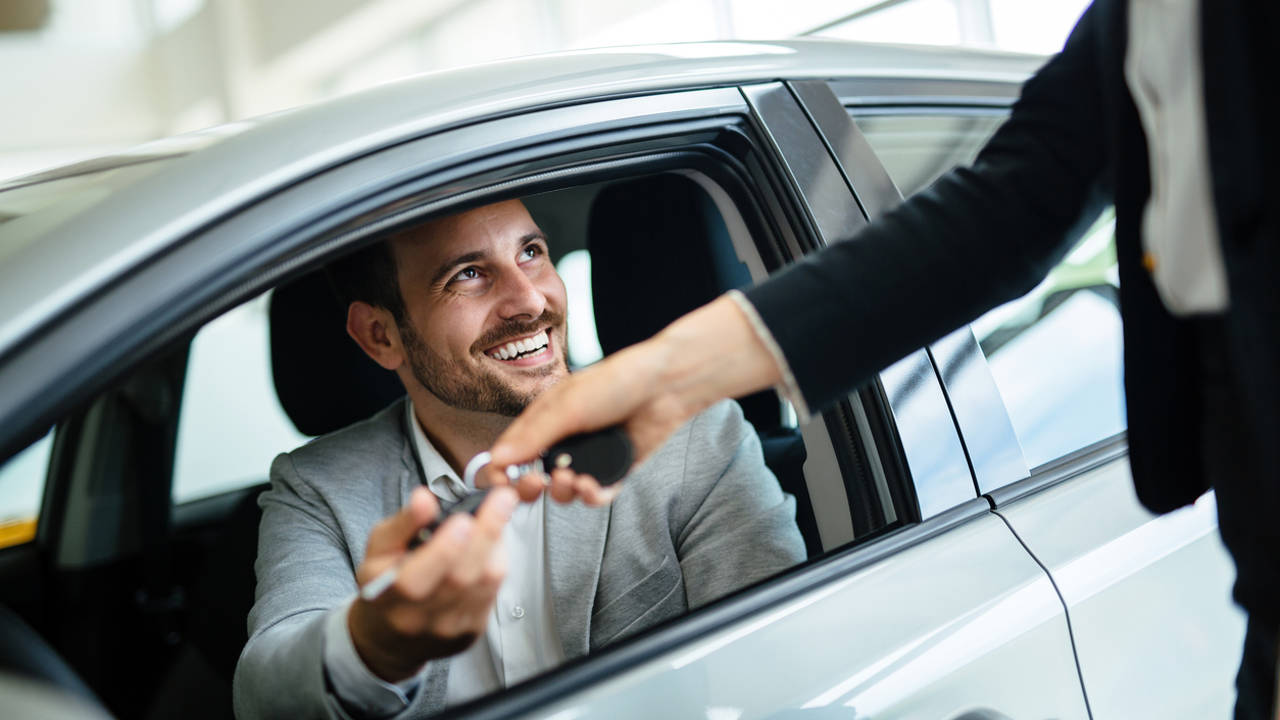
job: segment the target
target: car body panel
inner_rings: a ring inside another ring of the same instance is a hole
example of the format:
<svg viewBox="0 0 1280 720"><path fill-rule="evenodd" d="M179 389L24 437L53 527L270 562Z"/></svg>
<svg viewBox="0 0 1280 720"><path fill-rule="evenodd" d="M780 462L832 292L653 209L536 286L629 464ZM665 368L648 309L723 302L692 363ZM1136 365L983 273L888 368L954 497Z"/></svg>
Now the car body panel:
<svg viewBox="0 0 1280 720"><path fill-rule="evenodd" d="M564 718L740 717L757 718L773 716L875 718L904 717L952 718L981 709L1012 717L1088 718L1078 681L1062 607L1048 579L999 519L981 510L977 516L952 529L819 588L657 657L533 712L529 716Z"/></svg>
<svg viewBox="0 0 1280 720"><path fill-rule="evenodd" d="M1095 719L1147 717L1229 717L1235 696L1233 682L1245 629L1243 611L1231 604L1232 565L1217 530L1216 505L1212 491L1192 505L1162 516L1154 516L1137 501L1126 457L1120 457L1029 496L999 504L997 508L1032 553L1049 569L1067 606L1084 683Z"/></svg>

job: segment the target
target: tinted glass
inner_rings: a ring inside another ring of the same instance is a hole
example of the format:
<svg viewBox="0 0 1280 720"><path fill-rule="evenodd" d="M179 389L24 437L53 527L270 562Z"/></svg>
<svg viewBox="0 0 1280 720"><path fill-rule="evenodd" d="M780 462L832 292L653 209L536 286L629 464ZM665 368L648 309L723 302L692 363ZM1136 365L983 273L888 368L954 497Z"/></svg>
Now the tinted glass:
<svg viewBox="0 0 1280 720"><path fill-rule="evenodd" d="M1114 246L1114 214L1109 211L1102 216L1067 257L1040 285L1023 297L996 308L972 323L972 328L987 359L1029 466L1035 467L1126 429L1121 326L1118 296L1118 275Z"/></svg>
<svg viewBox="0 0 1280 720"><path fill-rule="evenodd" d="M1023 297L990 311L971 326L986 356L1029 467L1034 467L1126 429L1122 375L1122 349L1114 239L1114 214L1105 212L1062 263L1036 288ZM1000 114L962 113L954 114L855 115L858 125L905 197L919 191L953 166L970 162L1004 119Z"/></svg>
<svg viewBox="0 0 1280 720"><path fill-rule="evenodd" d="M970 162L982 146L1004 120L1004 115L987 112L948 115L936 114L888 115L856 115L855 120L903 195L908 196L924 188L944 172L958 164Z"/></svg>

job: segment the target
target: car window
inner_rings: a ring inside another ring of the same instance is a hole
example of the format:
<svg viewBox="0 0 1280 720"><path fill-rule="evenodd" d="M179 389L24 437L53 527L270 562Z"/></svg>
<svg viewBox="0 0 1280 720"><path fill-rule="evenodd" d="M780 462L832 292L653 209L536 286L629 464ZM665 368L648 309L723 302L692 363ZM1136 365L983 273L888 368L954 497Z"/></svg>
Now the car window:
<svg viewBox="0 0 1280 720"><path fill-rule="evenodd" d="M28 542L34 538L41 500L51 454L54 433L51 429L42 438L0 465L0 548Z"/></svg>
<svg viewBox="0 0 1280 720"><path fill-rule="evenodd" d="M990 311L970 325L988 361L1028 465L1032 468L1126 429L1122 375L1122 358L1117 273L1114 246L1114 213L1108 210L1094 223L1077 245L1040 285L1024 296ZM922 189L954 165L970 162L1003 120L1002 114L968 114L858 115L855 120L904 196Z"/></svg>
<svg viewBox="0 0 1280 720"><path fill-rule="evenodd" d="M1098 220L1079 243L1039 286L1023 297L989 311L970 325L987 359L1028 465L1034 468L1094 442L1124 431L1127 426L1124 402L1122 340L1118 293L1119 280L1114 247L1114 212L1108 211Z"/></svg>
<svg viewBox="0 0 1280 720"><path fill-rule="evenodd" d="M308 438L296 430L281 407L272 382L268 333L267 294L263 294L207 324L196 335L191 346L180 413L172 493L175 504L265 481L273 456L303 444Z"/></svg>
<svg viewBox="0 0 1280 720"><path fill-rule="evenodd" d="M855 114L855 121L903 195L908 196L926 187L944 172L959 164L970 162L1006 117L1002 113L982 112L963 112L954 114L891 114L875 115Z"/></svg>

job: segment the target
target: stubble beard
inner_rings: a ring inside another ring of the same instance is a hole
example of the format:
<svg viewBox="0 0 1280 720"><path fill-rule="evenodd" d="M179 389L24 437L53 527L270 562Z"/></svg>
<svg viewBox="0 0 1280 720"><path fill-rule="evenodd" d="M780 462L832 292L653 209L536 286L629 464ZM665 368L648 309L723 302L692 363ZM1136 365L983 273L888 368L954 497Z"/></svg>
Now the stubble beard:
<svg viewBox="0 0 1280 720"><path fill-rule="evenodd" d="M397 322L397 326L408 357L410 368L416 380L429 392L447 406L468 411L498 414L505 417L516 417L537 397L537 391L522 392L511 386L495 373L483 367L476 373L460 373L456 365L432 350L410 324ZM510 323L489 333L476 345L484 347L494 344L507 337L529 334L543 327L563 327L563 317L548 310L535 323ZM532 369L528 374L537 377L544 377L567 372L564 342L556 342L552 345L558 361Z"/></svg>

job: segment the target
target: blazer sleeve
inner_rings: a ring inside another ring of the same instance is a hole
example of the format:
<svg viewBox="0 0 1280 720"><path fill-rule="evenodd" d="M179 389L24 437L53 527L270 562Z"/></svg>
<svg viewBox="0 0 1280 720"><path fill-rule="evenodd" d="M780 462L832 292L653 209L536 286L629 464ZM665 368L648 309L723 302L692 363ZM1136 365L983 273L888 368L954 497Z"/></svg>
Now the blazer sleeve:
<svg viewBox="0 0 1280 720"><path fill-rule="evenodd" d="M806 556L803 539L795 522L795 499L782 491L775 477L764 463L759 439L735 402L723 400L692 420L684 470L672 534L682 571L688 607L692 609L802 562Z"/></svg>
<svg viewBox="0 0 1280 720"><path fill-rule="evenodd" d="M335 632L346 632L345 610L357 592L350 552L323 497L303 479L290 454L278 456L271 467L271 487L260 499L263 512L259 535L259 554L254 566L257 579L254 605L249 616L249 639L236 667L233 688L235 712L239 719L282 717L315 718L350 718L355 714L338 699L324 666L325 638ZM398 716L417 710L425 693L420 691Z"/></svg>
<svg viewBox="0 0 1280 720"><path fill-rule="evenodd" d="M1069 248L1066 237L1091 203L1102 199L1095 191L1106 163L1106 139L1097 42L1097 8L1088 9L1060 52L1027 81L1008 118L970 166L953 170L846 241L834 243L745 292L784 355L809 408L817 413L884 367L970 321L988 309L1026 293L1042 280Z"/></svg>

